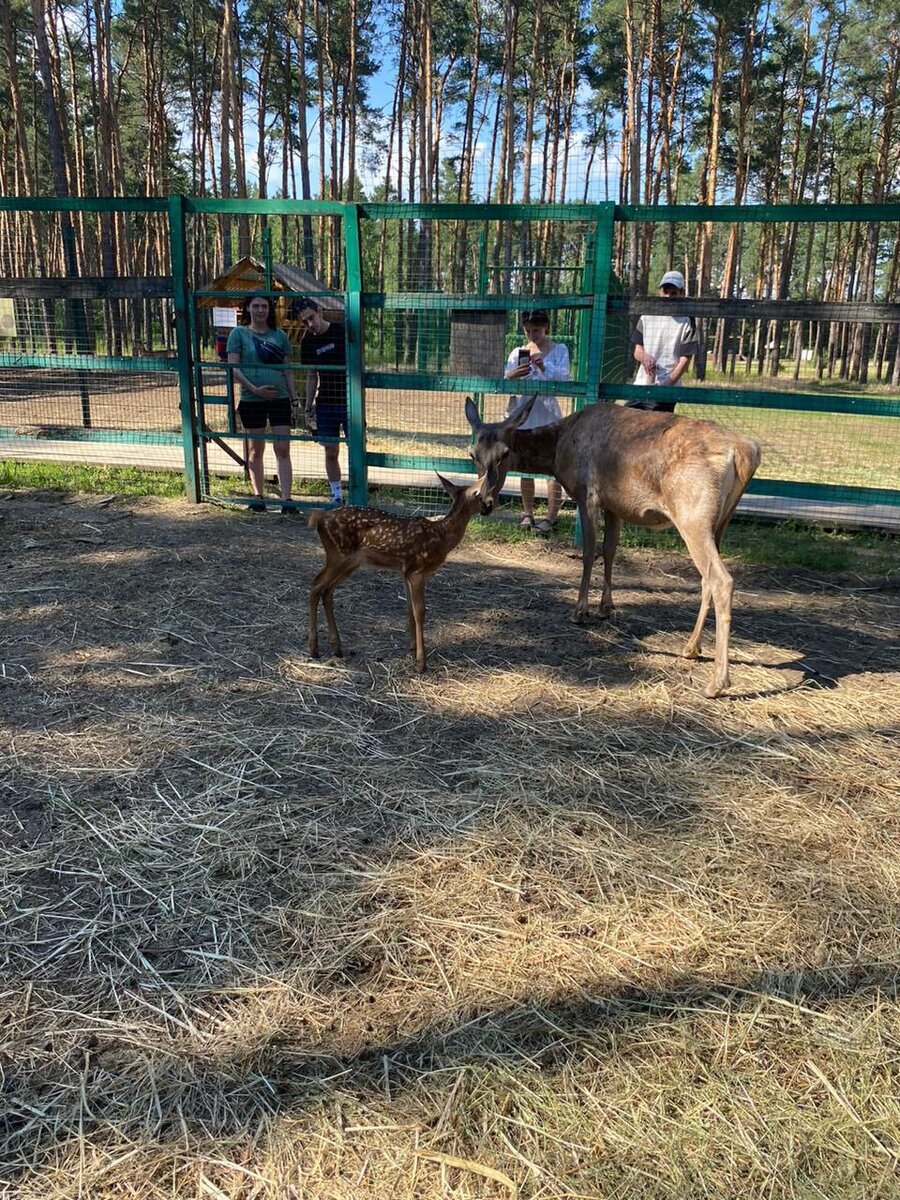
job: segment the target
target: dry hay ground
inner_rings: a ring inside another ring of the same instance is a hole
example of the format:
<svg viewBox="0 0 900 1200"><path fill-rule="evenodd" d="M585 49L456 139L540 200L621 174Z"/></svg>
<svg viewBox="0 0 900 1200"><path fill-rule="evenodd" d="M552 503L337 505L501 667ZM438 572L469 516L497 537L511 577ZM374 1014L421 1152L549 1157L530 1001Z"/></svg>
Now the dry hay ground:
<svg viewBox="0 0 900 1200"><path fill-rule="evenodd" d="M698 693L711 666L676 657L697 602L693 569L678 555L622 553L616 624L569 625L579 567L566 547L467 542L429 587L430 674L417 677L406 655L404 606L396 576L359 574L338 592L338 616L355 656L342 663L305 659L307 586L322 554L303 523L159 501L71 502L20 494L0 501L3 615L0 849L2 904L0 1174L10 1197L385 1198L460 1197L883 1197L900 1195L897 995L900 810L896 771L900 694L896 641L897 581L738 568L734 690L714 703Z"/></svg>

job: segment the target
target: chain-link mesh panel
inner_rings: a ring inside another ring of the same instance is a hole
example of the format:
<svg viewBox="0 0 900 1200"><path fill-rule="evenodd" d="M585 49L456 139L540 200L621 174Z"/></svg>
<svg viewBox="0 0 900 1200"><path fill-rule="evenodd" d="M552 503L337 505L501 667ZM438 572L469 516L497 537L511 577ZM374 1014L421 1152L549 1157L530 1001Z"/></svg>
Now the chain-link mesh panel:
<svg viewBox="0 0 900 1200"><path fill-rule="evenodd" d="M500 419L519 398L514 384L494 392L493 381L503 384L510 354L527 342L521 317L537 307L546 310L551 341L566 348L570 369L541 391L557 400L562 415L572 411L587 384L596 220L554 220L524 207L515 219L469 219L438 219L412 215L404 205L378 207L378 218L363 222L366 370L379 381L367 387L367 446L370 482L379 485L379 502L386 503L385 487L392 483L400 490L395 498L420 511L443 511L447 499L435 486L433 471L466 473L470 431L464 415L465 396L470 393L490 419ZM621 372L624 340L618 349L604 366Z"/></svg>
<svg viewBox="0 0 900 1200"><path fill-rule="evenodd" d="M762 223L634 221L617 228L617 251L624 257L625 297L613 305L627 311L632 329L642 314L688 314L695 322L701 350L684 378L676 409L679 414L714 420L755 437L763 447L763 463L742 508L826 520L861 520L891 524L900 467L900 444L895 403L900 377L900 224L894 222L822 221ZM665 272L682 273L686 296L663 301L658 290ZM708 391L710 403L690 403L697 389ZM629 379L638 365L630 362Z"/></svg>
<svg viewBox="0 0 900 1200"><path fill-rule="evenodd" d="M168 223L166 213L116 210L107 205L103 211L3 212L0 242L0 275L3 281L0 321L0 448L18 458L42 458L183 468ZM129 442L141 442L140 450L128 447Z"/></svg>

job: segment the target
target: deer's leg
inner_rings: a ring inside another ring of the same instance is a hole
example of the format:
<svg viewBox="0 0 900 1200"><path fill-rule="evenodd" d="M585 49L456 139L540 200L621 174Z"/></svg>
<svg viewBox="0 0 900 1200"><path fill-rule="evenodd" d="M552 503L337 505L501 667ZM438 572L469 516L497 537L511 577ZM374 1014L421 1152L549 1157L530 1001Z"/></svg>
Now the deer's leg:
<svg viewBox="0 0 900 1200"><path fill-rule="evenodd" d="M721 536L721 528L714 533L711 527L705 523L678 528L703 581L703 589L697 626L688 641L686 650L690 648L696 636L699 645L698 629L706 615L711 600L715 610L716 622L716 640L714 674L703 693L710 698L716 697L729 687L729 644L734 583L731 576L725 567L717 548L717 536Z"/></svg>
<svg viewBox="0 0 900 1200"><path fill-rule="evenodd" d="M320 598L325 611L332 651L336 657L342 657L342 645L334 613L333 600L334 589L357 569L357 563L351 558L338 563L327 564L314 580L310 595L310 620L309 651L311 656L317 657L319 650L318 643L317 610Z"/></svg>
<svg viewBox="0 0 900 1200"><path fill-rule="evenodd" d="M589 506L583 498L577 500L582 530L583 554L583 568L577 603L573 618L576 623L582 623L587 618L589 599L589 592L594 560L596 553L596 522L595 513L589 510Z"/></svg>
<svg viewBox="0 0 900 1200"><path fill-rule="evenodd" d="M323 589L323 580L328 576L328 569L326 565L316 576L310 589L309 606L309 624L308 647L309 654L313 657L319 657L319 649L317 619L318 606Z"/></svg>
<svg viewBox="0 0 900 1200"><path fill-rule="evenodd" d="M407 611L409 635L409 641L411 654L416 657L417 647L416 627L414 613L414 603L408 579L404 575L403 580L407 603Z"/></svg>
<svg viewBox="0 0 900 1200"><path fill-rule="evenodd" d="M698 658L702 647L702 632L708 613L712 596L710 588L704 576L702 582L700 607L694 628L684 647L683 654L685 658L692 659ZM734 511L736 500L730 506L720 521L715 532L715 546L718 553L721 543L721 539Z"/></svg>
<svg viewBox="0 0 900 1200"><path fill-rule="evenodd" d="M622 521L620 517L608 510L604 510L604 536L602 544L602 554L604 566L604 579L599 614L602 618L611 618L614 608L612 596L612 571L622 526Z"/></svg>
<svg viewBox="0 0 900 1200"><path fill-rule="evenodd" d="M702 644L702 632L709 609L711 598L710 588L704 576L701 585L701 600L700 607L694 628L683 649L683 657L690 659L695 659L699 656Z"/></svg>
<svg viewBox="0 0 900 1200"><path fill-rule="evenodd" d="M412 629L415 640L415 647L414 651L418 670L423 673L426 669L426 653L424 639L425 600L425 576L417 573L410 576L407 580L409 594Z"/></svg>

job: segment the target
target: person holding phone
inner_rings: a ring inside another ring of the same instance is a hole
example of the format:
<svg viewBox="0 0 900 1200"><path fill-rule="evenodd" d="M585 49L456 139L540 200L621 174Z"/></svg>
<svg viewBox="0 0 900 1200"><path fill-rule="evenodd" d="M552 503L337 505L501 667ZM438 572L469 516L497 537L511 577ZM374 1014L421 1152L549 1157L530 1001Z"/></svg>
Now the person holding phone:
<svg viewBox="0 0 900 1200"><path fill-rule="evenodd" d="M513 350L509 356L504 374L505 379L535 379L548 382L568 380L570 376L570 363L568 349L565 344L553 342L549 336L549 314L543 309L525 310L520 318L527 343ZM548 505L546 518L535 524L534 509L535 486L533 477L524 475L521 479L521 493L523 512L520 528L547 536L555 528L562 499L562 488L556 480L548 480ZM529 415L521 427L524 431L552 424L562 419L561 408L555 395L542 393L537 395ZM513 416L531 397L530 393L525 396L510 396L506 416Z"/></svg>

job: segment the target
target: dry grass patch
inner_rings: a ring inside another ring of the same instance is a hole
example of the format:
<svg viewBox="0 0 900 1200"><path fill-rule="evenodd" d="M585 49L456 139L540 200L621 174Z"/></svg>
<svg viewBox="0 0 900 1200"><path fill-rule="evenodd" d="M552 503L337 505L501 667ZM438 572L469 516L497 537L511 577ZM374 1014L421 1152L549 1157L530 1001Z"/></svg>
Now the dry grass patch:
<svg viewBox="0 0 900 1200"><path fill-rule="evenodd" d="M0 869L2 936L0 1176L15 1197L435 1198L875 1197L895 1195L900 1126L897 1097L900 825L895 748L900 717L895 581L739 568L732 694L715 702L699 694L711 665L677 657L697 604L692 568L675 554L623 553L616 623L570 626L578 568L565 547L465 545L429 586L430 673L419 678L407 657L404 600L393 576L361 575L338 592L339 621L355 654L340 663L305 659L307 587L321 560L317 540L297 522L189 508L176 502L38 504L23 496L3 502ZM87 524L102 544L77 542Z"/></svg>

